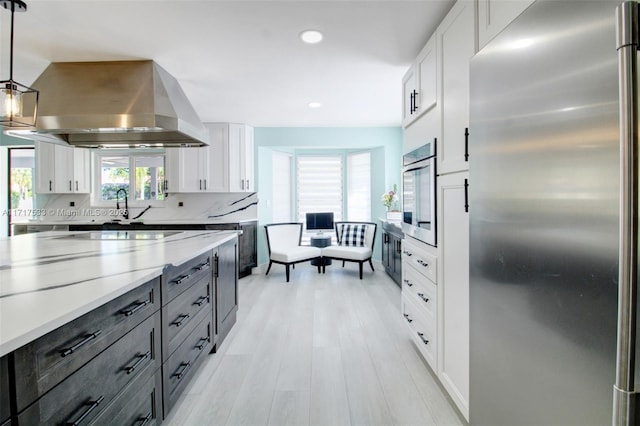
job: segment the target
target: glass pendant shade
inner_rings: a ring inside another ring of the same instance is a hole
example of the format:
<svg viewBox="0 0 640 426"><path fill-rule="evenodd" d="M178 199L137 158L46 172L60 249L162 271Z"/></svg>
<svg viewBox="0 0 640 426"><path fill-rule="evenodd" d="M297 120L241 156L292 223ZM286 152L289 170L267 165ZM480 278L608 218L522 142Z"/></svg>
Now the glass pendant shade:
<svg viewBox="0 0 640 426"><path fill-rule="evenodd" d="M39 93L38 91L11 80L0 81L0 125L7 127L31 127L35 126Z"/></svg>
<svg viewBox="0 0 640 426"><path fill-rule="evenodd" d="M36 121L39 92L34 89L21 84L13 80L13 52L14 30L14 12L25 12L28 6L21 0L0 0L0 6L11 11L11 15L9 69L9 79L0 81L0 126L7 128L20 127L35 127Z"/></svg>

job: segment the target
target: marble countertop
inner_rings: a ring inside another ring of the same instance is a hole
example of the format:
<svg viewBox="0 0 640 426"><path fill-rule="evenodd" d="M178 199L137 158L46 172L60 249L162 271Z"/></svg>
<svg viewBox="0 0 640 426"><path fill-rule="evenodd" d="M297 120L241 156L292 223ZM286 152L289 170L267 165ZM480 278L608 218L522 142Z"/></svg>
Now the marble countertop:
<svg viewBox="0 0 640 426"><path fill-rule="evenodd" d="M157 225L192 224L229 224L257 222L259 219L250 219L231 221L227 219L172 219L168 220L158 219L152 219L146 220L143 218L135 220L121 220L120 223L124 225L132 222L137 223L141 223L149 225ZM84 218L73 218L75 219L63 220L33 220L26 222L15 223L15 225L28 225L30 226L37 225L100 225L104 223L109 223L113 222L113 219L102 219L92 220Z"/></svg>
<svg viewBox="0 0 640 426"><path fill-rule="evenodd" d="M0 357L152 279L162 274L165 265L178 265L237 236L237 231L89 231L77 232L52 231L18 236L0 240ZM99 239L113 237L124 232L152 239Z"/></svg>

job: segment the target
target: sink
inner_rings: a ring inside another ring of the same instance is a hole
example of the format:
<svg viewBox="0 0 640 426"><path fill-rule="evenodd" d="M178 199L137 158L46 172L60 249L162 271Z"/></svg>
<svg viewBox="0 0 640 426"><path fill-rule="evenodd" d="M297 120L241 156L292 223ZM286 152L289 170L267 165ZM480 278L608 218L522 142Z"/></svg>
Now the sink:
<svg viewBox="0 0 640 426"><path fill-rule="evenodd" d="M58 237L60 239L92 240L159 240L174 235L182 233L182 231L92 231L94 232L89 232L77 234L71 234L66 236Z"/></svg>

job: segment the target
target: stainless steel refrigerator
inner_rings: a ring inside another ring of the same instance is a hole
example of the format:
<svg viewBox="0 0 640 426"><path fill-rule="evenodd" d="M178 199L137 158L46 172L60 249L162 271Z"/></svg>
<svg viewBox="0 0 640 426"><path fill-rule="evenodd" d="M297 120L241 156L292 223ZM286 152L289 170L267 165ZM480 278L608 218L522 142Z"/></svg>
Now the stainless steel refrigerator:
<svg viewBox="0 0 640 426"><path fill-rule="evenodd" d="M616 7L621 1L537 1L471 60L470 103L470 423L474 425L607 425L612 423L613 387L616 374L616 334L618 289L620 185L618 62L616 48Z"/></svg>

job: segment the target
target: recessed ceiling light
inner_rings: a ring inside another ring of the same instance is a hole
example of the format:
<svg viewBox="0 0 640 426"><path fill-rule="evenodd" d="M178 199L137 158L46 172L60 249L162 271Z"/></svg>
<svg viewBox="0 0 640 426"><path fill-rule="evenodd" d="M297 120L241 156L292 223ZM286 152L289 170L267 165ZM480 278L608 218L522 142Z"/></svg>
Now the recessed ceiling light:
<svg viewBox="0 0 640 426"><path fill-rule="evenodd" d="M310 102L308 105L309 108L319 108L323 105L319 102Z"/></svg>
<svg viewBox="0 0 640 426"><path fill-rule="evenodd" d="M314 30L305 30L307 31L303 31L300 35L300 37L305 43L314 44L318 43L323 40L323 35L320 31Z"/></svg>

